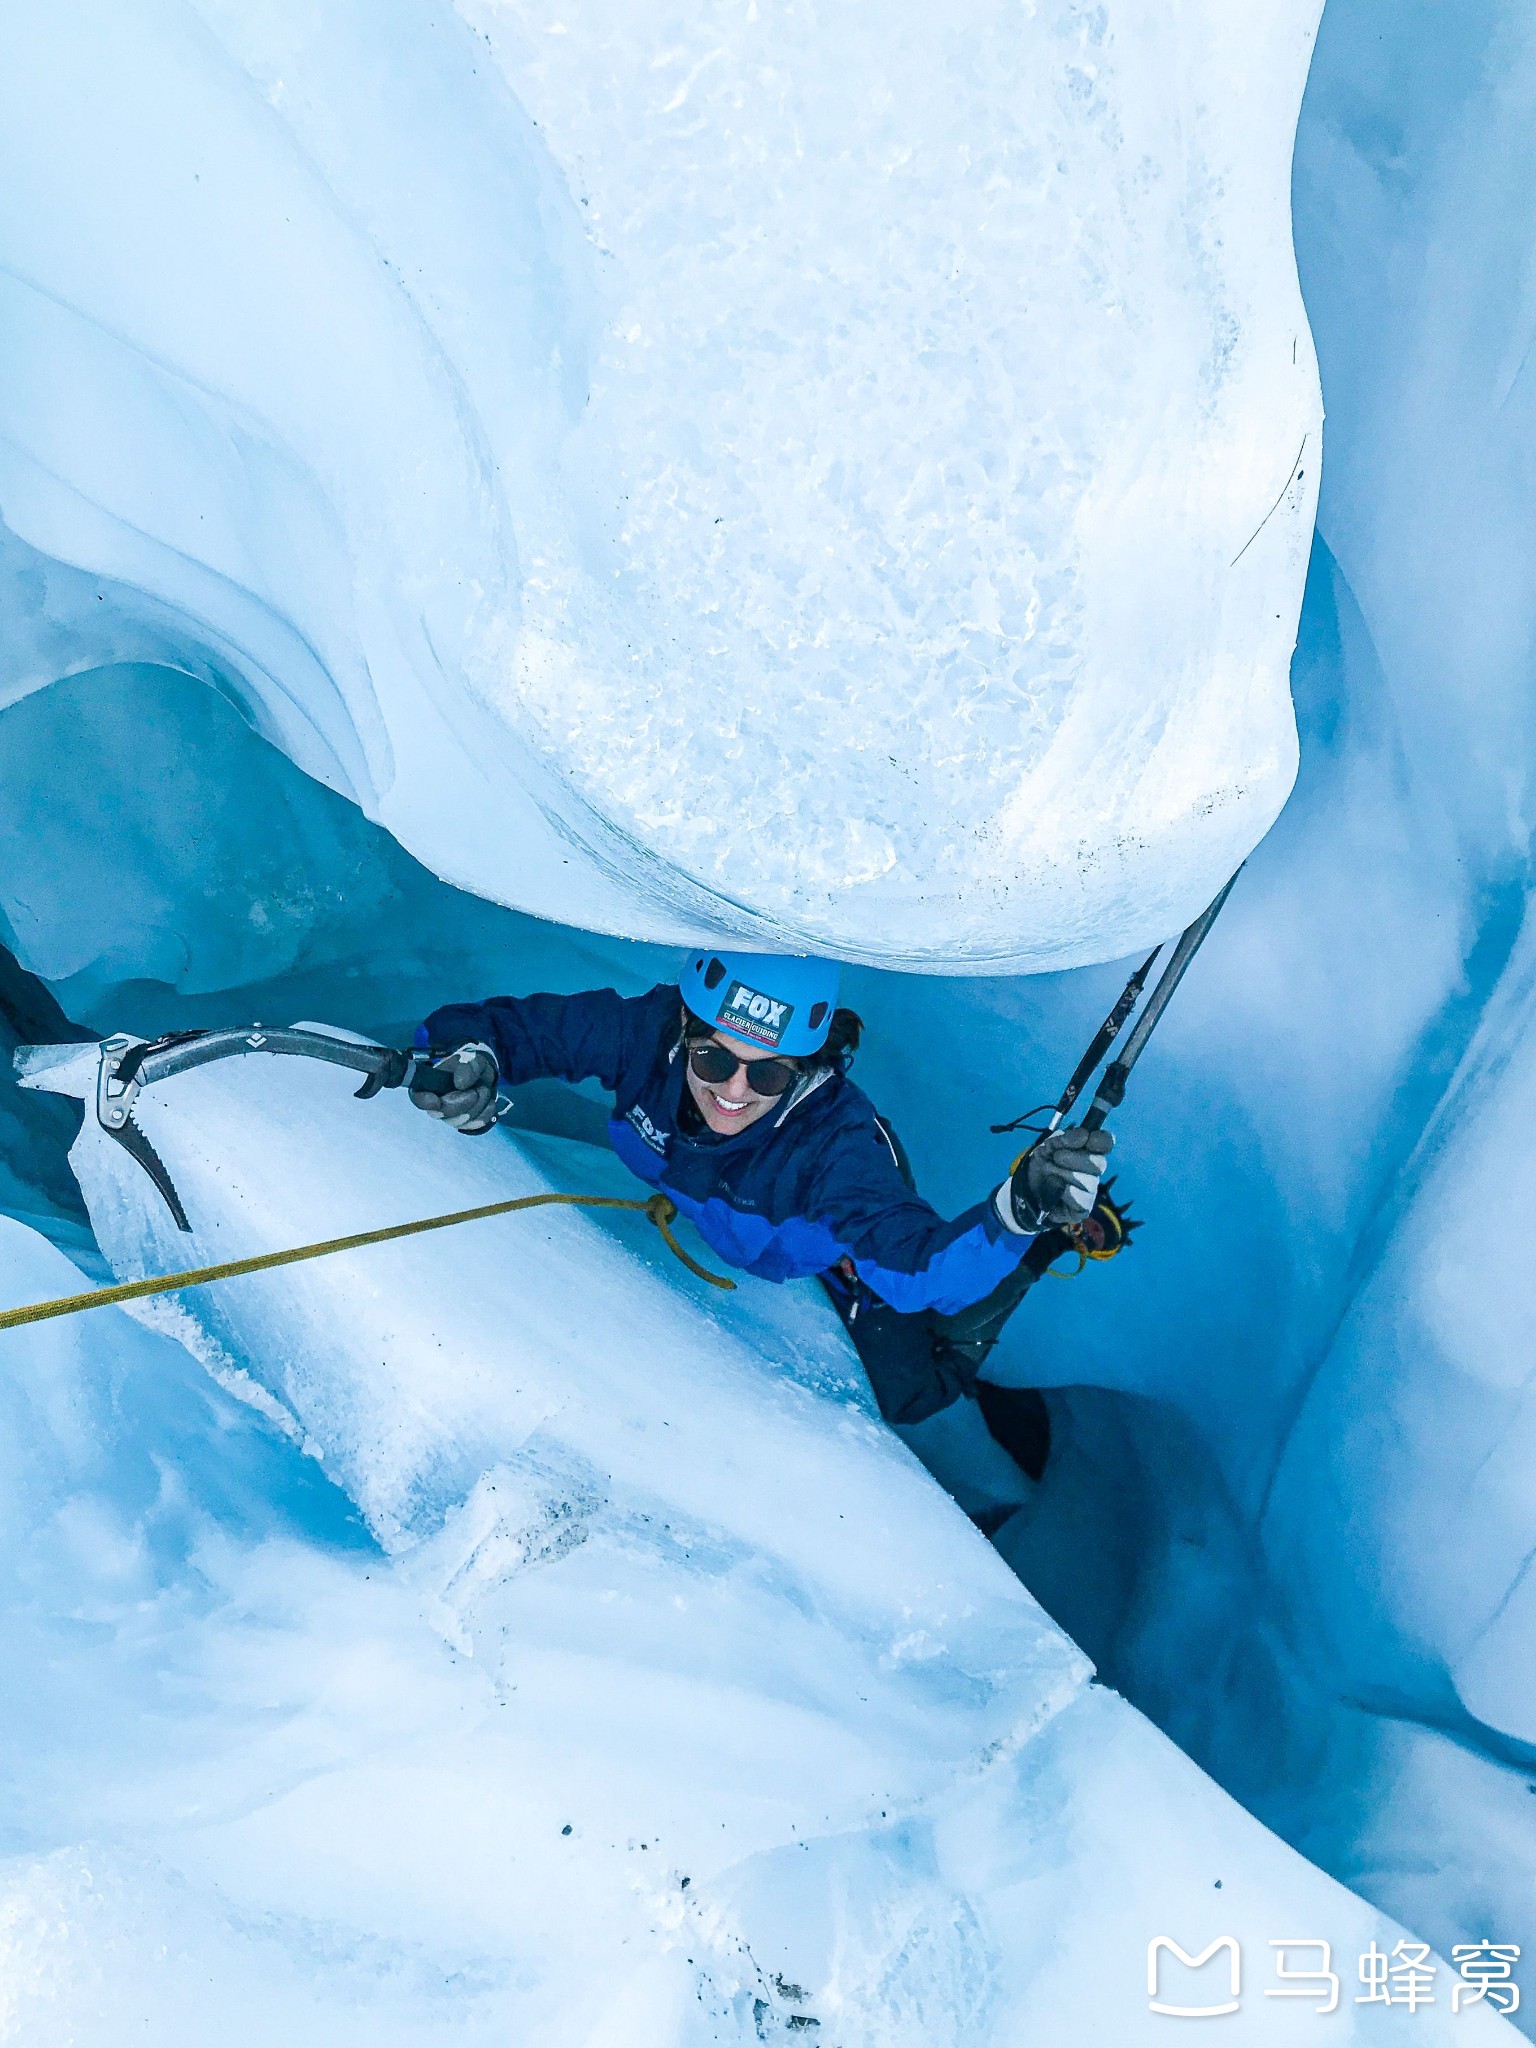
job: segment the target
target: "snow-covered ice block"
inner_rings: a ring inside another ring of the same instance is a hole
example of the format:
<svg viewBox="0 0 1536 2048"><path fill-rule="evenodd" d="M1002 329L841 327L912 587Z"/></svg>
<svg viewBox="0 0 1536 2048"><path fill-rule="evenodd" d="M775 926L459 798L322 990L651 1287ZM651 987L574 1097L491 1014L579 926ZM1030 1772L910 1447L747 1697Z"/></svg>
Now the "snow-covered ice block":
<svg viewBox="0 0 1536 2048"><path fill-rule="evenodd" d="M818 1285L748 1286L722 1302L675 1261L643 1215L606 1228L600 1213L553 1207L192 1291L165 1313L201 1353L257 1380L356 1503L385 1549L410 1557L446 1633L465 1646L522 1638L504 1600L538 1602L550 1579L525 1568L562 1560L549 1629L625 1647L634 1682L591 1702L624 1769L643 1723L649 1760L719 1749L719 1780L748 1811L787 1799L774 1758L803 1786L811 1753L824 1756L820 1809L849 1823L995 1744L1015 1741L1083 1684L1087 1664L876 1415L855 1359ZM250 1056L181 1076L141 1095L134 1114L174 1180L194 1229L183 1236L146 1174L88 1116L71 1155L103 1252L120 1275L173 1270L548 1190L636 1196L637 1185L605 1148L502 1134L471 1144L421 1118L401 1092L357 1104L353 1076L315 1063ZM32 1079L77 1091L93 1086L95 1048L42 1052ZM474 1620L494 1594L494 1621Z"/></svg>
<svg viewBox="0 0 1536 2048"><path fill-rule="evenodd" d="M156 1599L134 1578L89 1631L64 1631L77 1692L113 1700L116 1737L81 1745L76 1727L29 1726L29 1843L0 1868L7 2016L37 2039L115 2045L129 2014L159 2048L211 2025L234 2042L425 2044L466 2036L664 2048L804 2037L918 2048L1162 2038L1146 1985L1148 1943L1165 1934L1189 1955L1230 1934L1244 1957L1238 2039L1290 2039L1295 2010L1270 1998L1275 1940L1327 1940L1344 1983L1340 2038L1396 2039L1397 2012L1354 2008L1357 1956L1407 1937L1275 1840L1114 1695L1086 1685L1086 1663L872 1412L839 1329L812 1289L752 1282L719 1299L669 1257L648 1224L542 1211L222 1284L137 1309L264 1408L356 1497L389 1551L340 1552L269 1529L209 1536ZM196 1236L176 1232L147 1177L88 1120L73 1155L101 1241L123 1275L277 1246L547 1186L625 1188L604 1153L562 1140L459 1140L389 1096L358 1105L336 1071L251 1057L146 1090L137 1114L188 1203ZM164 1334L105 1311L12 1336L90 1362L93 1330L165 1352ZM68 1291L61 1256L11 1225L35 1251L9 1268L16 1299ZM1164 1955L1162 2000L1225 2000L1227 1951L1197 1976ZM34 1055L32 1083L81 1093L93 1078L91 1047ZM1501 2022L1479 2010L1456 2017L1456 2038L1493 2038ZM1445 1996L1414 2020L1424 2039L1450 2038ZM191 1460L170 1492L196 1504L208 1472Z"/></svg>
<svg viewBox="0 0 1536 2048"><path fill-rule="evenodd" d="M486 1L466 20L399 1L63 0L8 21L0 73L0 513L14 536L0 557L15 690L112 658L163 658L217 681L303 766L353 796L437 872L487 895L578 924L664 939L717 931L948 971L1111 957L1180 925L1261 837L1291 786L1296 745L1286 684L1318 481L1320 399L1290 246L1289 156L1317 0L1039 6L829 10Z"/></svg>

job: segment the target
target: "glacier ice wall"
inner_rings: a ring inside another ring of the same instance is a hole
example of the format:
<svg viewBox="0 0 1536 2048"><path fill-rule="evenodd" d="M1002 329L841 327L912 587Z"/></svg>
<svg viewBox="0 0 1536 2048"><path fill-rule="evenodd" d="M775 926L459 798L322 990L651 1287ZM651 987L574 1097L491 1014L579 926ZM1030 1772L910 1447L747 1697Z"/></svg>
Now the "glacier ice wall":
<svg viewBox="0 0 1536 2048"><path fill-rule="evenodd" d="M1291 786L1296 746L1285 685L1318 480L1318 383L1290 250L1285 168L1317 10L1313 0L1246 8L1048 5L1019 17L983 4L890 22L805 10L484 7L466 22L403 5L71 0L5 25L0 302L7 373L0 391L0 575L18 654L8 693L115 660L166 660L217 683L306 770L353 797L435 871L491 897L574 923L660 939L719 929L948 971L1099 959L1183 922L1264 832Z"/></svg>
<svg viewBox="0 0 1536 2048"><path fill-rule="evenodd" d="M1468 1728L1488 1750L1529 1764L1536 1754L1528 1575L1536 1540L1536 1492L1530 1484L1532 1292L1529 1261L1498 1225L1527 1208L1533 1097L1531 640L1536 626L1536 409L1532 362L1529 104L1536 89L1536 35L1521 10L1484 4L1452 18L1416 5L1379 40L1360 9L1336 19L1298 157L1298 214L1314 312L1327 344L1342 417L1320 523L1382 669L1422 848L1432 852L1436 884L1399 913L1420 948L1434 955L1453 931L1458 955L1444 1000L1460 1025L1441 1045L1436 1088L1394 1119L1399 1172L1377 1189L1346 1315L1315 1355L1269 1498L1265 1536L1317 1613L1331 1664L1406 1715ZM1338 260L1346 219L1367 224L1369 259L1353 267Z"/></svg>

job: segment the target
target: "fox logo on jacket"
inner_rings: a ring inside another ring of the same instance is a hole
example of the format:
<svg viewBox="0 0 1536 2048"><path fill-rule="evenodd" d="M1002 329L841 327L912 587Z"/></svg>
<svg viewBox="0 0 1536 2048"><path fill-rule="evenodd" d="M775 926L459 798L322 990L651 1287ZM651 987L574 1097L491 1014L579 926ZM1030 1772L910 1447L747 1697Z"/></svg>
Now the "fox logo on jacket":
<svg viewBox="0 0 1536 2048"><path fill-rule="evenodd" d="M658 1127L637 1103L627 1113L627 1120L651 1150L662 1156L666 1155L668 1143L667 1134Z"/></svg>
<svg viewBox="0 0 1536 2048"><path fill-rule="evenodd" d="M736 979L730 985L717 1013L716 1023L722 1028L749 1041L771 1047L779 1046L794 1012L794 1005L770 997Z"/></svg>

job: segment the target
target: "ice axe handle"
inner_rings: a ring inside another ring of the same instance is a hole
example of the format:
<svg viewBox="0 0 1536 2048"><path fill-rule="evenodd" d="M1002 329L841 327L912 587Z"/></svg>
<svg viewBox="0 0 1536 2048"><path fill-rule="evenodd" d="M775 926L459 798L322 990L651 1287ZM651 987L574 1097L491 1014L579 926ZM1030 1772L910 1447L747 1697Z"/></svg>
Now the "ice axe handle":
<svg viewBox="0 0 1536 2048"><path fill-rule="evenodd" d="M436 1064L432 1053L417 1050L412 1056L415 1062L407 1077L408 1089L412 1096L422 1094L445 1097L456 1088L451 1062L445 1066ZM494 1114L490 1121L470 1128L468 1135L482 1135L511 1112L514 1102L498 1086Z"/></svg>
<svg viewBox="0 0 1536 2048"><path fill-rule="evenodd" d="M414 1065L408 1075L408 1085L411 1093L423 1093L441 1097L451 1092L455 1086L451 1067L438 1067L430 1054L417 1052L414 1056Z"/></svg>
<svg viewBox="0 0 1536 2048"><path fill-rule="evenodd" d="M1127 1079L1195 955L1211 929L1238 877L1238 869L1203 913L1182 934L1165 969L1122 1050L1121 1057L1106 1068L1082 1127L1098 1131L1123 1100Z"/></svg>
<svg viewBox="0 0 1536 2048"><path fill-rule="evenodd" d="M1082 1120L1082 1128L1092 1131L1101 1129L1112 1112L1119 1108L1123 1100L1129 1069L1122 1061L1116 1061L1106 1068L1089 1109Z"/></svg>

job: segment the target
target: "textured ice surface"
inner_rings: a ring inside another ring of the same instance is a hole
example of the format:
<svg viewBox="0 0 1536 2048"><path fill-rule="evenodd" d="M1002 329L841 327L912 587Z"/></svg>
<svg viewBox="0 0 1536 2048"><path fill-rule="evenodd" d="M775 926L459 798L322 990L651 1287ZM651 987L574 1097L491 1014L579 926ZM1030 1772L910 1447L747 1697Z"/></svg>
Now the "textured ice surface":
<svg viewBox="0 0 1536 2048"><path fill-rule="evenodd" d="M433 869L496 898L594 927L672 937L710 925L942 970L1100 958L1181 924L1264 832L1289 789L1296 755L1286 682L1318 475L1318 384L1290 250L1287 166L1316 1L1150 6L860 10L487 6L466 22L390 0L301 9L288 0L66 0L7 22L1 75L0 506L12 692L105 660L163 658L218 680L299 763L354 796Z"/></svg>
<svg viewBox="0 0 1536 2048"><path fill-rule="evenodd" d="M0 1410L25 1481L2 1528L8 1632L47 1679L48 1698L6 1694L7 1734L30 1758L17 1845L0 1868L4 2019L27 2042L179 2044L211 2026L236 2043L744 2043L803 2035L893 2047L1162 2037L1144 1988L1148 1940L1167 1931L1192 1954L1226 1932L1243 1944L1246 1988L1237 2039L1290 2039L1294 2010L1263 1997L1277 1937L1326 1937L1347 1983L1370 1940L1390 1952L1401 1932L1277 1843L1115 1695L1086 1687L1083 1660L854 1392L843 1338L812 1289L751 1287L716 1301L647 1232L556 1211L233 1283L155 1313L238 1391L243 1370L292 1425L262 1434L163 1335L116 1312L19 1334ZM143 1124L179 1180L198 1234L176 1234L140 1172L89 1124L74 1156L117 1267L251 1250L468 1197L616 1174L592 1147L498 1137L471 1148L390 1098L359 1106L335 1072L256 1060L183 1077L140 1098ZM339 1479L386 1542L388 1555L281 1503L285 1470ZM6 1289L30 1299L68 1286L66 1262L16 1224L5 1224ZM1395 2040L1400 2014L1354 2010L1347 1995L1335 2022L1342 2039ZM1211 1980L1171 1968L1160 1989L1209 2002ZM1451 2038L1445 1999L1414 2020L1425 2039ZM1494 2038L1498 2023L1476 2011L1455 2021L1456 2038ZM80 1085L91 1053L41 1079ZM56 1617L64 1587L87 1630ZM229 1489L261 1457L248 1502Z"/></svg>
<svg viewBox="0 0 1536 2048"><path fill-rule="evenodd" d="M1511 1256L1493 1214L1528 1215L1536 1204L1536 1167L1527 1135L1536 1130L1536 933L1527 926L1481 1021L1480 1029L1406 1172L1391 1238L1314 1377L1279 1471L1267 1533L1326 1632L1331 1658L1423 1695L1440 1675L1465 1712L1501 1735L1536 1743L1536 1589L1530 1572L1536 1545L1536 1310L1528 1256Z"/></svg>
<svg viewBox="0 0 1536 2048"><path fill-rule="evenodd" d="M1531 221L1520 199L1534 167L1529 110L1536 83L1536 33L1523 9L1485 5L1464 18L1413 5L1384 39L1369 9L1340 9L1314 89L1298 187L1317 319L1328 345L1330 398L1343 422L1323 509L1324 533L1376 663L1429 882L1400 903L1395 921L1443 976L1442 1008L1424 1030L1410 1102L1383 1121L1396 1173L1379 1177L1348 1312L1313 1361L1271 1496L1265 1536L1317 1618L1330 1663L1356 1692L1467 1733L1488 1754L1530 1762L1536 1635L1529 1574L1536 1551L1536 1486L1532 1480L1533 1284L1527 1245L1500 1222L1529 1213L1536 1106L1536 961L1530 905L1534 770L1529 646L1536 626L1536 385L1532 381ZM1520 1828L1462 1768L1456 1801L1485 1815L1485 1858L1511 1901L1529 1897L1530 1845L1511 1855ZM1363 260L1341 260L1352 237Z"/></svg>

